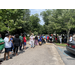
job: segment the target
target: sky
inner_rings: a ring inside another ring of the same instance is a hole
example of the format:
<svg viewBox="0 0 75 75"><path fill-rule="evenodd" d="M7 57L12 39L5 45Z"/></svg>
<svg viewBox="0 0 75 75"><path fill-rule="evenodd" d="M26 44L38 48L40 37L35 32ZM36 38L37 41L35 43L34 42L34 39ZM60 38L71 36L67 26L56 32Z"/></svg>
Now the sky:
<svg viewBox="0 0 75 75"><path fill-rule="evenodd" d="M44 9L30 9L31 12L30 15L33 15L37 13L39 14L40 22L41 25L45 24L44 23L43 19L40 15L41 12L46 10Z"/></svg>

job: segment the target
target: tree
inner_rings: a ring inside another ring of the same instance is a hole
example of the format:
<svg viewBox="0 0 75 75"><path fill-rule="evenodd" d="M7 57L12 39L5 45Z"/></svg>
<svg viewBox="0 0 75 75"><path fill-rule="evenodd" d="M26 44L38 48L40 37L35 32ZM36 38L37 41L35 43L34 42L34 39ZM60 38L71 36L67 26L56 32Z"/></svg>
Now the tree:
<svg viewBox="0 0 75 75"><path fill-rule="evenodd" d="M58 10L57 8L56 10L52 10L51 16L50 14L48 17L49 21L48 26L48 31L47 29L48 33L52 34L51 33L57 32L56 33L63 31L62 30L61 28L63 27L61 27L62 25L61 17L62 11L61 9Z"/></svg>
<svg viewBox="0 0 75 75"><path fill-rule="evenodd" d="M30 17L30 10L29 9L25 9L23 14L23 18L24 24L23 22L21 31L24 32L29 33L30 29L31 30Z"/></svg>
<svg viewBox="0 0 75 75"><path fill-rule="evenodd" d="M41 12L40 16L41 15L42 16L46 26L47 25L49 24L49 17L48 19L49 15L53 14L52 13L52 10L49 10L48 8L48 10Z"/></svg>
<svg viewBox="0 0 75 75"><path fill-rule="evenodd" d="M21 29L22 28L20 24L24 23L23 22L23 10L21 9L0 9L0 18L1 16L0 21L1 22L0 25L4 26L4 30L1 26L1 31L8 31L8 33L13 31L17 29Z"/></svg>
<svg viewBox="0 0 75 75"><path fill-rule="evenodd" d="M67 36L68 36L67 41L68 43L69 39L69 36L71 29L75 28L75 9L64 9L62 13L62 17L64 25L63 26L63 30L66 30Z"/></svg>
<svg viewBox="0 0 75 75"><path fill-rule="evenodd" d="M34 31L38 32L39 28L38 30L39 26L39 24L40 20L38 16L40 15L36 14L31 16L30 15L30 20L31 28L31 32L36 32Z"/></svg>

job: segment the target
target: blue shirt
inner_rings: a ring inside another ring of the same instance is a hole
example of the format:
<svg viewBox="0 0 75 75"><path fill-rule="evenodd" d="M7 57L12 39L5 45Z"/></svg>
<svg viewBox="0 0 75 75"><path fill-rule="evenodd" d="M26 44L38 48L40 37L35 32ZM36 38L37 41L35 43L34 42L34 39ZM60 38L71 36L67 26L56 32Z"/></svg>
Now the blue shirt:
<svg viewBox="0 0 75 75"><path fill-rule="evenodd" d="M11 41L11 46L12 48L13 44ZM13 38L9 39L12 40L13 40Z"/></svg>
<svg viewBox="0 0 75 75"><path fill-rule="evenodd" d="M42 41L42 35L39 40L40 41Z"/></svg>
<svg viewBox="0 0 75 75"><path fill-rule="evenodd" d="M46 38L47 40L47 35Z"/></svg>

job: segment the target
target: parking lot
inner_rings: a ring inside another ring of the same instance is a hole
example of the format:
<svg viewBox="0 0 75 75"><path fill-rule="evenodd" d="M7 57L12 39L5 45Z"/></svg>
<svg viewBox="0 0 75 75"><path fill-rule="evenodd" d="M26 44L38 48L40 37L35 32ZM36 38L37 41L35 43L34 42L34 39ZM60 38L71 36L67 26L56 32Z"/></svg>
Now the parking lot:
<svg viewBox="0 0 75 75"><path fill-rule="evenodd" d="M61 57L61 58L63 61L65 65L75 65L75 55L66 50L66 48L64 47L56 46L56 48Z"/></svg>

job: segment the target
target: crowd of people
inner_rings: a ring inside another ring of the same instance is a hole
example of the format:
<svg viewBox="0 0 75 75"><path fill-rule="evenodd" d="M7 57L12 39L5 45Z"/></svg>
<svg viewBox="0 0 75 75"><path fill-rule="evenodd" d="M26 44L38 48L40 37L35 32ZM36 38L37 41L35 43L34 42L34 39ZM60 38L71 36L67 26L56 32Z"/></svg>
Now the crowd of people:
<svg viewBox="0 0 75 75"><path fill-rule="evenodd" d="M40 46L45 43L48 42L52 43L52 35L47 35L46 37L43 33L43 35L37 35L39 36L35 35L35 37L33 33L30 37L30 42L28 43L32 46L30 47L33 48L38 45L40 45Z"/></svg>
<svg viewBox="0 0 75 75"><path fill-rule="evenodd" d="M14 36L7 33L6 32L5 37L3 40L1 37L1 33L0 36L0 54L5 47L4 58L5 61L6 59L6 54L9 60L10 59L10 55L12 51L12 55L18 55L18 47L21 52L24 48L25 50L26 48L26 36L25 35L21 33L19 37L19 34L14 35ZM0 65L2 61L3 60L0 60ZM23 49L22 48L23 46Z"/></svg>
<svg viewBox="0 0 75 75"><path fill-rule="evenodd" d="M18 50L22 51L23 49L26 49L26 42L27 42L26 35L22 33L20 34L20 37L19 34L17 34L13 36L13 35L11 35L7 33L5 34L5 38L3 39L1 38L1 34L0 34L0 54L2 51L4 49L6 51L4 52L4 60L6 60L6 54L9 60L10 59L10 54L12 54L12 55L18 55ZM34 36L34 34L31 34L29 38L29 45L31 45L31 48L34 48L35 46L41 46L42 44L44 44L48 42L48 43L51 43L55 41L55 42L58 42L59 39L60 45L62 43L62 41L64 41L64 43L66 43L66 39L68 38L66 36L64 36L64 39L63 36L60 35L59 36L56 35L55 36L53 34L50 34L50 35L45 35L43 34L43 35L36 35ZM73 36L71 34L69 39L69 41L72 41L74 37L75 38L75 34ZM0 60L0 65L2 61ZM20 48L18 49L18 48ZM4 48L5 48L5 49Z"/></svg>
<svg viewBox="0 0 75 75"><path fill-rule="evenodd" d="M10 54L14 55L15 56L16 55L17 57L18 53L18 50L22 51L24 49L26 49L26 41L27 43L26 34L25 36L22 32L19 37L19 34L13 35L9 35L11 34L6 33L4 39L1 38L1 33L0 36L0 53L4 50L2 49L6 50L4 52L4 60L6 60L6 55L8 60L9 58L10 60ZM32 33L29 38L30 42L29 40L29 45L30 43L32 49L33 48L36 46L40 45L40 46L45 43L48 42L52 42L52 35L48 36L43 35L45 34L41 35L37 35L39 36L35 35L35 37ZM0 65L2 61L0 59ZM20 49L18 49L18 48L19 48Z"/></svg>

